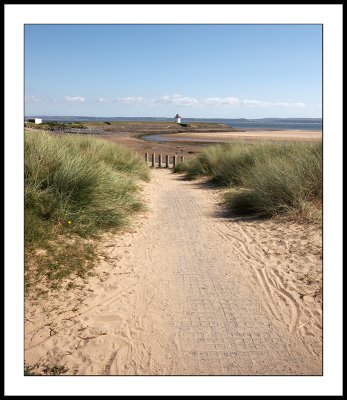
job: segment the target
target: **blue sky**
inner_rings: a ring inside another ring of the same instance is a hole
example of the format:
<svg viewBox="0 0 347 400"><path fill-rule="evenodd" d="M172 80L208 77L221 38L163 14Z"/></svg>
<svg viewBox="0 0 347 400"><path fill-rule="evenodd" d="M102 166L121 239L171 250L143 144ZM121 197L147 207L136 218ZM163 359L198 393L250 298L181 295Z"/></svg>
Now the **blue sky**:
<svg viewBox="0 0 347 400"><path fill-rule="evenodd" d="M209 118L322 117L322 29L320 25L25 25L25 115L66 115L120 117L171 117L179 112L183 117Z"/></svg>

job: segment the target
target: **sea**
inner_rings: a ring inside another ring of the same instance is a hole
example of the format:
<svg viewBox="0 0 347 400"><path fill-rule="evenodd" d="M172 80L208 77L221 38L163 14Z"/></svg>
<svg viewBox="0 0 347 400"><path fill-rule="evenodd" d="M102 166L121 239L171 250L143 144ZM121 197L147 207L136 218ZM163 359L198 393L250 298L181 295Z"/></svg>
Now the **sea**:
<svg viewBox="0 0 347 400"><path fill-rule="evenodd" d="M309 131L322 130L323 126L323 122L322 118L272 118L250 119L241 118L235 119L202 118L201 118L182 118L181 123L197 123L199 122L222 123L235 128L249 130L249 129L260 130L305 130ZM154 122L173 122L175 118L145 117L96 117L74 116L37 116L26 116L25 120L32 118L41 118L45 122L84 122L99 121L110 122L115 121Z"/></svg>

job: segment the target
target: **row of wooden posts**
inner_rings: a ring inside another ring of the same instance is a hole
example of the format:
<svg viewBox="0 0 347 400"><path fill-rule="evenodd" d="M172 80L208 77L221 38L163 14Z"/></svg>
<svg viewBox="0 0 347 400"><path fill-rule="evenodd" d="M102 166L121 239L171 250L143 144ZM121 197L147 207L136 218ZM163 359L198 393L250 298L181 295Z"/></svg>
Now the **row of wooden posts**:
<svg viewBox="0 0 347 400"><path fill-rule="evenodd" d="M156 154L152 152L151 159L151 166L154 167L158 166L159 168L164 167L164 164L162 154L158 154L158 163L156 163ZM175 168L178 163L179 162L183 162L184 160L184 156L173 155L172 158L172 167ZM170 156L166 154L165 159L165 166L166 168L170 168ZM148 166L149 158L149 153L145 153L145 161Z"/></svg>

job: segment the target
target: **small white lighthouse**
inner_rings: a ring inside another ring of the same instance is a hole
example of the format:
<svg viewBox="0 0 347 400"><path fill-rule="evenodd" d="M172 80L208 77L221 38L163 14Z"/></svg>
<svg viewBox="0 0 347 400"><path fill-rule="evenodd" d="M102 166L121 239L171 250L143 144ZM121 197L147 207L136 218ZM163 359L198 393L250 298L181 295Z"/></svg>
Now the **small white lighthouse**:
<svg viewBox="0 0 347 400"><path fill-rule="evenodd" d="M181 116L178 114L176 114L175 119L176 123L181 123Z"/></svg>

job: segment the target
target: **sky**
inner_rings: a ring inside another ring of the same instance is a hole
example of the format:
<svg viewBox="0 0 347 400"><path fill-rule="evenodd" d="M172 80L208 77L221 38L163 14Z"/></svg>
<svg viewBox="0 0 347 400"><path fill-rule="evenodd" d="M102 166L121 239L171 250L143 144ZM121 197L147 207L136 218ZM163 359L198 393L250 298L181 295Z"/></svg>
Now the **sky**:
<svg viewBox="0 0 347 400"><path fill-rule="evenodd" d="M173 117L177 113L186 118L305 118L322 116L322 25L242 25L226 24L168 25L162 24L96 25L38 25L26 24L25 29L25 116L64 116L131 117Z"/></svg>

